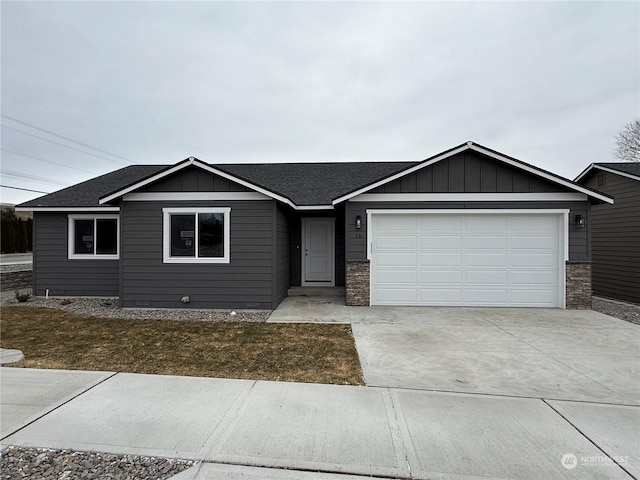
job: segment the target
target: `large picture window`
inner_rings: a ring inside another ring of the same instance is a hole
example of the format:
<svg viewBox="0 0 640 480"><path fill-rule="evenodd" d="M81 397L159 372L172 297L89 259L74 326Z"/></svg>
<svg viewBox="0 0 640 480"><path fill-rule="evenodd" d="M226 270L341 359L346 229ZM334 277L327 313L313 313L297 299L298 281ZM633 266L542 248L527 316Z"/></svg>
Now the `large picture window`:
<svg viewBox="0 0 640 480"><path fill-rule="evenodd" d="M119 259L119 219L118 215L92 215L79 214L68 216L68 259Z"/></svg>
<svg viewBox="0 0 640 480"><path fill-rule="evenodd" d="M163 213L163 229L164 233L163 258L164 263L229 263L229 237L230 227L229 222L230 208L164 208Z"/></svg>

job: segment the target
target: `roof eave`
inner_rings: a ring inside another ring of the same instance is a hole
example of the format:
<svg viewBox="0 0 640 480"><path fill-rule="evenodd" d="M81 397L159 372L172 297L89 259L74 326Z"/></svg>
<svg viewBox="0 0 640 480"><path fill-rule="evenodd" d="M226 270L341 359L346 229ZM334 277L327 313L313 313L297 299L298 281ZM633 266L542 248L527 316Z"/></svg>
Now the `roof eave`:
<svg viewBox="0 0 640 480"><path fill-rule="evenodd" d="M427 159L415 166L410 167L404 170L370 185L354 191L346 195L334 199L332 203L335 205L394 180L436 163L457 154L467 150L472 150L500 161L509 165L570 189L584 194L603 203L614 204L613 198L546 171L520 161L472 142L469 141L464 144Z"/></svg>
<svg viewBox="0 0 640 480"><path fill-rule="evenodd" d="M574 181L578 182L588 175L591 171L595 169L618 175L624 177L639 181L640 181L640 177L635 175L612 168L601 165L594 163L592 163L576 177Z"/></svg>
<svg viewBox="0 0 640 480"><path fill-rule="evenodd" d="M179 163L145 179L101 197L99 200L100 205L113 201L124 195L179 171L190 166L194 166L242 185L252 190L263 194L289 205L293 208L297 206L289 199L242 179L207 164L193 157L189 158Z"/></svg>

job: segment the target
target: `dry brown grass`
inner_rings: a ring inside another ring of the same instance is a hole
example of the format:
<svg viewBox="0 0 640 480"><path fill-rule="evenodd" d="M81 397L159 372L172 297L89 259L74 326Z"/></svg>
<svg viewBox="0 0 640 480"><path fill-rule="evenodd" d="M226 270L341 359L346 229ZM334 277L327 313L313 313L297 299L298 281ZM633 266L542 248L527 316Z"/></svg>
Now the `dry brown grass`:
<svg viewBox="0 0 640 480"><path fill-rule="evenodd" d="M96 370L156 374L270 380L340 384L362 384L361 369L349 325L320 324L220 323L153 320L126 320L104 319L78 315L47 308L4 307L1 312L0 341L2 347L22 350L26 359L14 366L36 368Z"/></svg>

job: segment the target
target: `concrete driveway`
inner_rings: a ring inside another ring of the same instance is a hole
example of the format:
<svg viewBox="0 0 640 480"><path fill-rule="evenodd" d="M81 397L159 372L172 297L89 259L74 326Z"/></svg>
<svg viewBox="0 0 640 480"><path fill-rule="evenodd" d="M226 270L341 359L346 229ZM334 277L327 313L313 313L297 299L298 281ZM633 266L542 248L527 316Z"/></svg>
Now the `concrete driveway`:
<svg viewBox="0 0 640 480"><path fill-rule="evenodd" d="M640 327L593 311L546 309L447 308L423 307L349 307L349 316L367 385L449 392L475 393L633 405L640 405Z"/></svg>

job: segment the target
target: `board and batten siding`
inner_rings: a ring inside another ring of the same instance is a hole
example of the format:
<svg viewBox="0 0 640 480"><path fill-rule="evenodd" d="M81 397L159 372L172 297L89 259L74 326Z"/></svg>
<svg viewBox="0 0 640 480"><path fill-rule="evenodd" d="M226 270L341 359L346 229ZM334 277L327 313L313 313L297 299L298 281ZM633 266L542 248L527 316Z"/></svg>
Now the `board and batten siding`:
<svg viewBox="0 0 640 480"><path fill-rule="evenodd" d="M561 186L513 167L472 151L465 151L387 183L373 189L369 193L491 193L536 193L569 191Z"/></svg>
<svg viewBox="0 0 640 480"><path fill-rule="evenodd" d="M139 192L242 192L253 192L249 188L220 176L196 167L191 166L137 190Z"/></svg>
<svg viewBox="0 0 640 480"><path fill-rule="evenodd" d="M117 296L119 290L118 281L119 260L89 259L68 259L68 215L74 212L34 212L34 231L33 290L35 296L45 296L48 288L50 296Z"/></svg>
<svg viewBox="0 0 640 480"><path fill-rule="evenodd" d="M589 224L590 218L590 205L588 201L568 202L387 202L349 202L347 204L346 218L347 232L346 261L359 261L366 260L367 252L367 240L366 236L367 228L367 219L366 210L371 209L423 209L427 210L450 209L570 209L569 220L569 261L578 262L587 262L591 260L588 228L582 229L576 229L573 219L576 214L583 215ZM355 216L361 216L362 226L361 230L355 230Z"/></svg>
<svg viewBox="0 0 640 480"><path fill-rule="evenodd" d="M592 244L592 277L593 291L595 295L640 303L640 181L624 177L613 173L594 170L592 174L582 182L585 186L595 189L614 197L615 201L614 205L593 205L591 220Z"/></svg>
<svg viewBox="0 0 640 480"><path fill-rule="evenodd" d="M121 205L122 236L121 243L121 287L120 296L122 307L214 308L273 308L274 256L274 222L275 210L274 201L227 201L223 202L201 201L171 201L155 202L139 201L131 202L123 201ZM163 209L173 207L230 207L230 263L211 264L189 263L163 263ZM183 296L190 297L190 303L186 306L180 301Z"/></svg>

